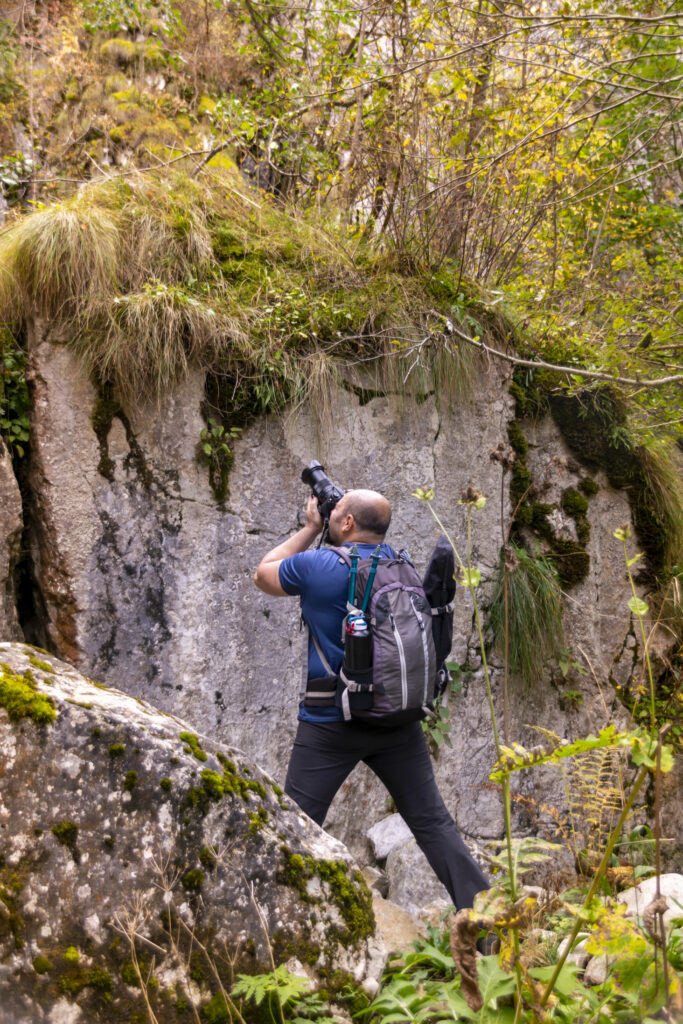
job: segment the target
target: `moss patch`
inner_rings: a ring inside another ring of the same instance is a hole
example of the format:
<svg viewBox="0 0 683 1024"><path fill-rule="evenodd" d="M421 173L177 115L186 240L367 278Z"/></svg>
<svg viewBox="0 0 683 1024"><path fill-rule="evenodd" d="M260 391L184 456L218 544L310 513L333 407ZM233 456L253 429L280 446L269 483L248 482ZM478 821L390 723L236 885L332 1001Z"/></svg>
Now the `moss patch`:
<svg viewBox="0 0 683 1024"><path fill-rule="evenodd" d="M200 862L206 870L211 871L215 869L217 862L217 851L215 847L204 847L200 850L199 857Z"/></svg>
<svg viewBox="0 0 683 1024"><path fill-rule="evenodd" d="M113 38L102 43L99 50L100 57L104 59L123 66L127 66L135 62L137 51L135 43L123 38Z"/></svg>
<svg viewBox="0 0 683 1024"><path fill-rule="evenodd" d="M568 445L577 458L590 469L602 468L613 487L627 490L635 532L653 577L662 580L668 578L673 562L679 557L683 536L683 514L681 510L680 482L666 455L635 444L629 432L626 405L611 386L587 388L576 395L555 393L549 396L550 411Z"/></svg>
<svg viewBox="0 0 683 1024"><path fill-rule="evenodd" d="M30 664L37 668L41 671L50 674L54 672L54 667L46 662L39 659L33 656L32 655L29 659Z"/></svg>
<svg viewBox="0 0 683 1024"><path fill-rule="evenodd" d="M294 854L287 848L283 846L284 864L277 877L279 883L296 889L304 902L321 902L308 895L308 883L314 876L327 885L346 925L346 931L340 938L352 946L375 932L375 920L372 905L372 897L360 872L356 871L349 877L349 866L345 862L321 860L299 854Z"/></svg>
<svg viewBox="0 0 683 1024"><path fill-rule="evenodd" d="M585 547L590 535L590 527L585 513L588 503L586 498L574 490L566 491L562 504L566 513L572 515L576 523L578 542L555 537L549 518L554 506L534 500L535 494L532 477L526 461L528 444L521 425L517 420L508 423L508 438L516 456L511 470L510 485L510 495L514 516L515 539L521 544L523 540L520 529L530 529L545 540L550 550L548 556L556 568L561 584L569 588L587 577L590 567L590 559ZM533 409L539 408L539 400L534 400ZM565 504L574 510L569 512Z"/></svg>
<svg viewBox="0 0 683 1024"><path fill-rule="evenodd" d="M209 758L206 752L202 749L201 744L197 735L187 732L181 732L178 737L186 744L184 749L186 753L192 754L197 760L204 762Z"/></svg>
<svg viewBox="0 0 683 1024"><path fill-rule="evenodd" d="M596 495L600 489L598 485L591 477L583 477L579 482L579 488L583 494L589 497Z"/></svg>
<svg viewBox="0 0 683 1024"><path fill-rule="evenodd" d="M54 966L52 962L47 957L39 955L33 959L32 964L35 972L41 975L53 970Z"/></svg>
<svg viewBox="0 0 683 1024"><path fill-rule="evenodd" d="M186 891L191 892L198 892L201 890L204 880L205 875L203 870L197 868L186 871L182 878L182 884Z"/></svg>
<svg viewBox="0 0 683 1024"><path fill-rule="evenodd" d="M111 1003L112 977L104 967L94 966L88 969L84 969L71 965L58 979L57 984L59 991L75 999L85 988L92 988L97 995L99 1001L103 1003Z"/></svg>
<svg viewBox="0 0 683 1024"><path fill-rule="evenodd" d="M65 821L51 825L51 831L59 843L67 848L70 852L75 862L79 863L80 858L77 846L79 828L76 823L69 821Z"/></svg>
<svg viewBox="0 0 683 1024"><path fill-rule="evenodd" d="M249 822L248 835L254 835L266 825L268 818L268 813L264 807L259 807L257 811L251 812L248 816Z"/></svg>
<svg viewBox="0 0 683 1024"><path fill-rule="evenodd" d="M38 692L34 677L29 671L21 675L16 674L9 665L3 663L0 667L0 706L5 708L11 720L15 722L24 718L29 718L39 725L51 724L58 717L54 702L49 696Z"/></svg>
<svg viewBox="0 0 683 1024"><path fill-rule="evenodd" d="M224 996L220 993L216 993L209 1002L204 1005L201 1012L202 1020L207 1024L229 1024L233 1019Z"/></svg>
<svg viewBox="0 0 683 1024"><path fill-rule="evenodd" d="M125 984L129 985L131 987L140 987L140 980L138 974L132 961L128 961L121 966L120 975Z"/></svg>
<svg viewBox="0 0 683 1024"><path fill-rule="evenodd" d="M561 501L561 508L567 515L574 519L578 541L583 547L587 544L590 538L590 525L587 516L588 504L588 500L586 496L573 488L567 488L563 493Z"/></svg>
<svg viewBox="0 0 683 1024"><path fill-rule="evenodd" d="M258 781L245 778L238 773L236 764L220 752L216 755L224 770L220 772L210 769L204 769L201 773L201 786L191 788L186 795L186 800L190 806L198 808L205 814L211 802L217 802L225 796L230 794L238 796L247 801L251 792L262 798L266 797L265 787Z"/></svg>

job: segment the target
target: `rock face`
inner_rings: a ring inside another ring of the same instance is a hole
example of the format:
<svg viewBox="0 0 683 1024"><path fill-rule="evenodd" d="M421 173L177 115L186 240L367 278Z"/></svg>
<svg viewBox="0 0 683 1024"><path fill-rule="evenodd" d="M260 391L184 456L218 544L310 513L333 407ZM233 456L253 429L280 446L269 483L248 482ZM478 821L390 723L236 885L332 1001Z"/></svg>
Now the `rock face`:
<svg viewBox="0 0 683 1024"><path fill-rule="evenodd" d="M457 501L470 483L489 498L484 509L473 514L472 560L483 572L482 600L490 599L502 541L511 515L507 478L489 456L507 437L507 426L514 413L506 369L482 368L472 401L444 409L434 398L375 397L365 401L340 386L331 393L329 417L322 426L310 408L255 421L235 444L227 500L217 504L196 453L203 422L204 379L199 371L156 408L133 409L97 395L69 350L34 324L28 332L34 398L30 479L33 510L28 532L43 625L27 638L57 652L84 672L187 720L202 734L244 749L279 781L283 781L295 727L302 654L296 602L266 596L253 587L252 572L263 554L299 527L307 491L299 480L303 465L316 456L339 484L372 487L386 493L395 509L388 541L409 549L420 570L440 533L425 504L411 496L416 487L435 487L435 505L464 557L466 547L466 514ZM640 656L626 604L630 593L614 528L630 518L627 496L597 472L598 493L590 500L590 572L569 594L565 608L567 642L575 659L593 671L554 678L549 670L528 690L511 678L504 700L501 656L491 651L494 706L509 739L532 745L538 741L533 725L573 738L628 719L608 679L627 684ZM464 667L461 692L450 696L450 747L441 746L436 767L441 790L464 835L483 840L501 838L504 823L498 790L487 781L495 754L470 596L462 589L457 594L453 657ZM326 827L365 862L369 851L366 829L387 814L386 792L363 766L346 781L330 811ZM529 466L547 502L578 483L582 473L550 418L529 430ZM541 769L516 776L515 830L534 830L546 807L562 809L565 791L559 772Z"/></svg>
<svg viewBox="0 0 683 1024"><path fill-rule="evenodd" d="M0 688L0 998L3 1019L18 1024L131 1020L144 1013L144 998L135 964L139 963L155 1013L166 1024L182 1019L182 1001L204 1006L218 989L218 976L229 989L231 971L270 970L270 950L296 972L319 980L341 970L360 983L382 970L382 950L375 938L371 895L343 846L288 805L275 783L240 752L197 737L186 724L137 699L92 682L54 658L25 645L1 643L2 682Z"/></svg>
<svg viewBox="0 0 683 1024"><path fill-rule="evenodd" d="M0 636L6 639L19 639L22 635L18 620L14 573L17 562L19 558L23 525L21 500L18 486L13 471L9 452L0 437Z"/></svg>

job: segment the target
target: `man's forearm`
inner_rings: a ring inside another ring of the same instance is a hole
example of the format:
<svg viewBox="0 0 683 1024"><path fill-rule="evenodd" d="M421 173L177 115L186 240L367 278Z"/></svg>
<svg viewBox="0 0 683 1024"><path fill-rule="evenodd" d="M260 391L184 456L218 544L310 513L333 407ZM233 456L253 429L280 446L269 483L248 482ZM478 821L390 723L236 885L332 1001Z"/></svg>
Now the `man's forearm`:
<svg viewBox="0 0 683 1024"><path fill-rule="evenodd" d="M306 525L289 538L268 552L262 559L253 577L254 582L259 589L272 596L287 596L279 581L279 565L285 559L293 555L307 550L320 531L320 526L315 523L306 522Z"/></svg>
<svg viewBox="0 0 683 1024"><path fill-rule="evenodd" d="M315 539L320 530L316 526L307 524L289 538L268 552L262 559L259 565L259 569L266 564L274 562L279 562L288 557L307 550Z"/></svg>

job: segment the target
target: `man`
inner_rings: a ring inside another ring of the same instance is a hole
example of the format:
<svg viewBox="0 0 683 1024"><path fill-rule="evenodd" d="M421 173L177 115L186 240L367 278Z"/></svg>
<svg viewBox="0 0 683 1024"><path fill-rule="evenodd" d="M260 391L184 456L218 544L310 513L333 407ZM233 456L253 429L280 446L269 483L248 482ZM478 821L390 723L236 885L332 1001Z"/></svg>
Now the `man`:
<svg viewBox="0 0 683 1024"><path fill-rule="evenodd" d="M358 762L365 762L385 785L424 854L458 909L471 906L476 893L490 885L468 851L439 793L422 728L418 721L394 728L383 728L360 721L344 722L341 710L335 706L319 707L305 701L300 704L298 729L286 778L285 792L321 827L333 797ZM300 596L302 615L309 628L308 680L320 680L329 675L324 662L336 673L343 658L342 625L346 610L349 570L338 554L326 548L307 550L324 526L315 496L308 498L305 527L266 554L254 574L254 583L271 596ZM380 543L382 557L395 557L395 551L383 542L391 517L390 503L379 493L367 490L347 490L329 516L329 539L334 546L356 545L360 558L368 558Z"/></svg>

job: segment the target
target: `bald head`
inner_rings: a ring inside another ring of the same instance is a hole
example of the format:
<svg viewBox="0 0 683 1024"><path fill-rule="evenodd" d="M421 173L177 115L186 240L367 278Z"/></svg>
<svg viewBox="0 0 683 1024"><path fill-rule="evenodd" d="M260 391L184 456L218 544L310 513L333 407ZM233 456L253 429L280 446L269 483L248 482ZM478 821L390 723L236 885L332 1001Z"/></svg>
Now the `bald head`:
<svg viewBox="0 0 683 1024"><path fill-rule="evenodd" d="M334 510L330 518L330 526L334 520L336 524L346 523L347 528L351 525L351 531L346 539L360 541L379 541L383 539L389 527L391 516L391 507L389 502L382 494L371 490L360 489L347 491ZM352 523L347 519L353 516Z"/></svg>

